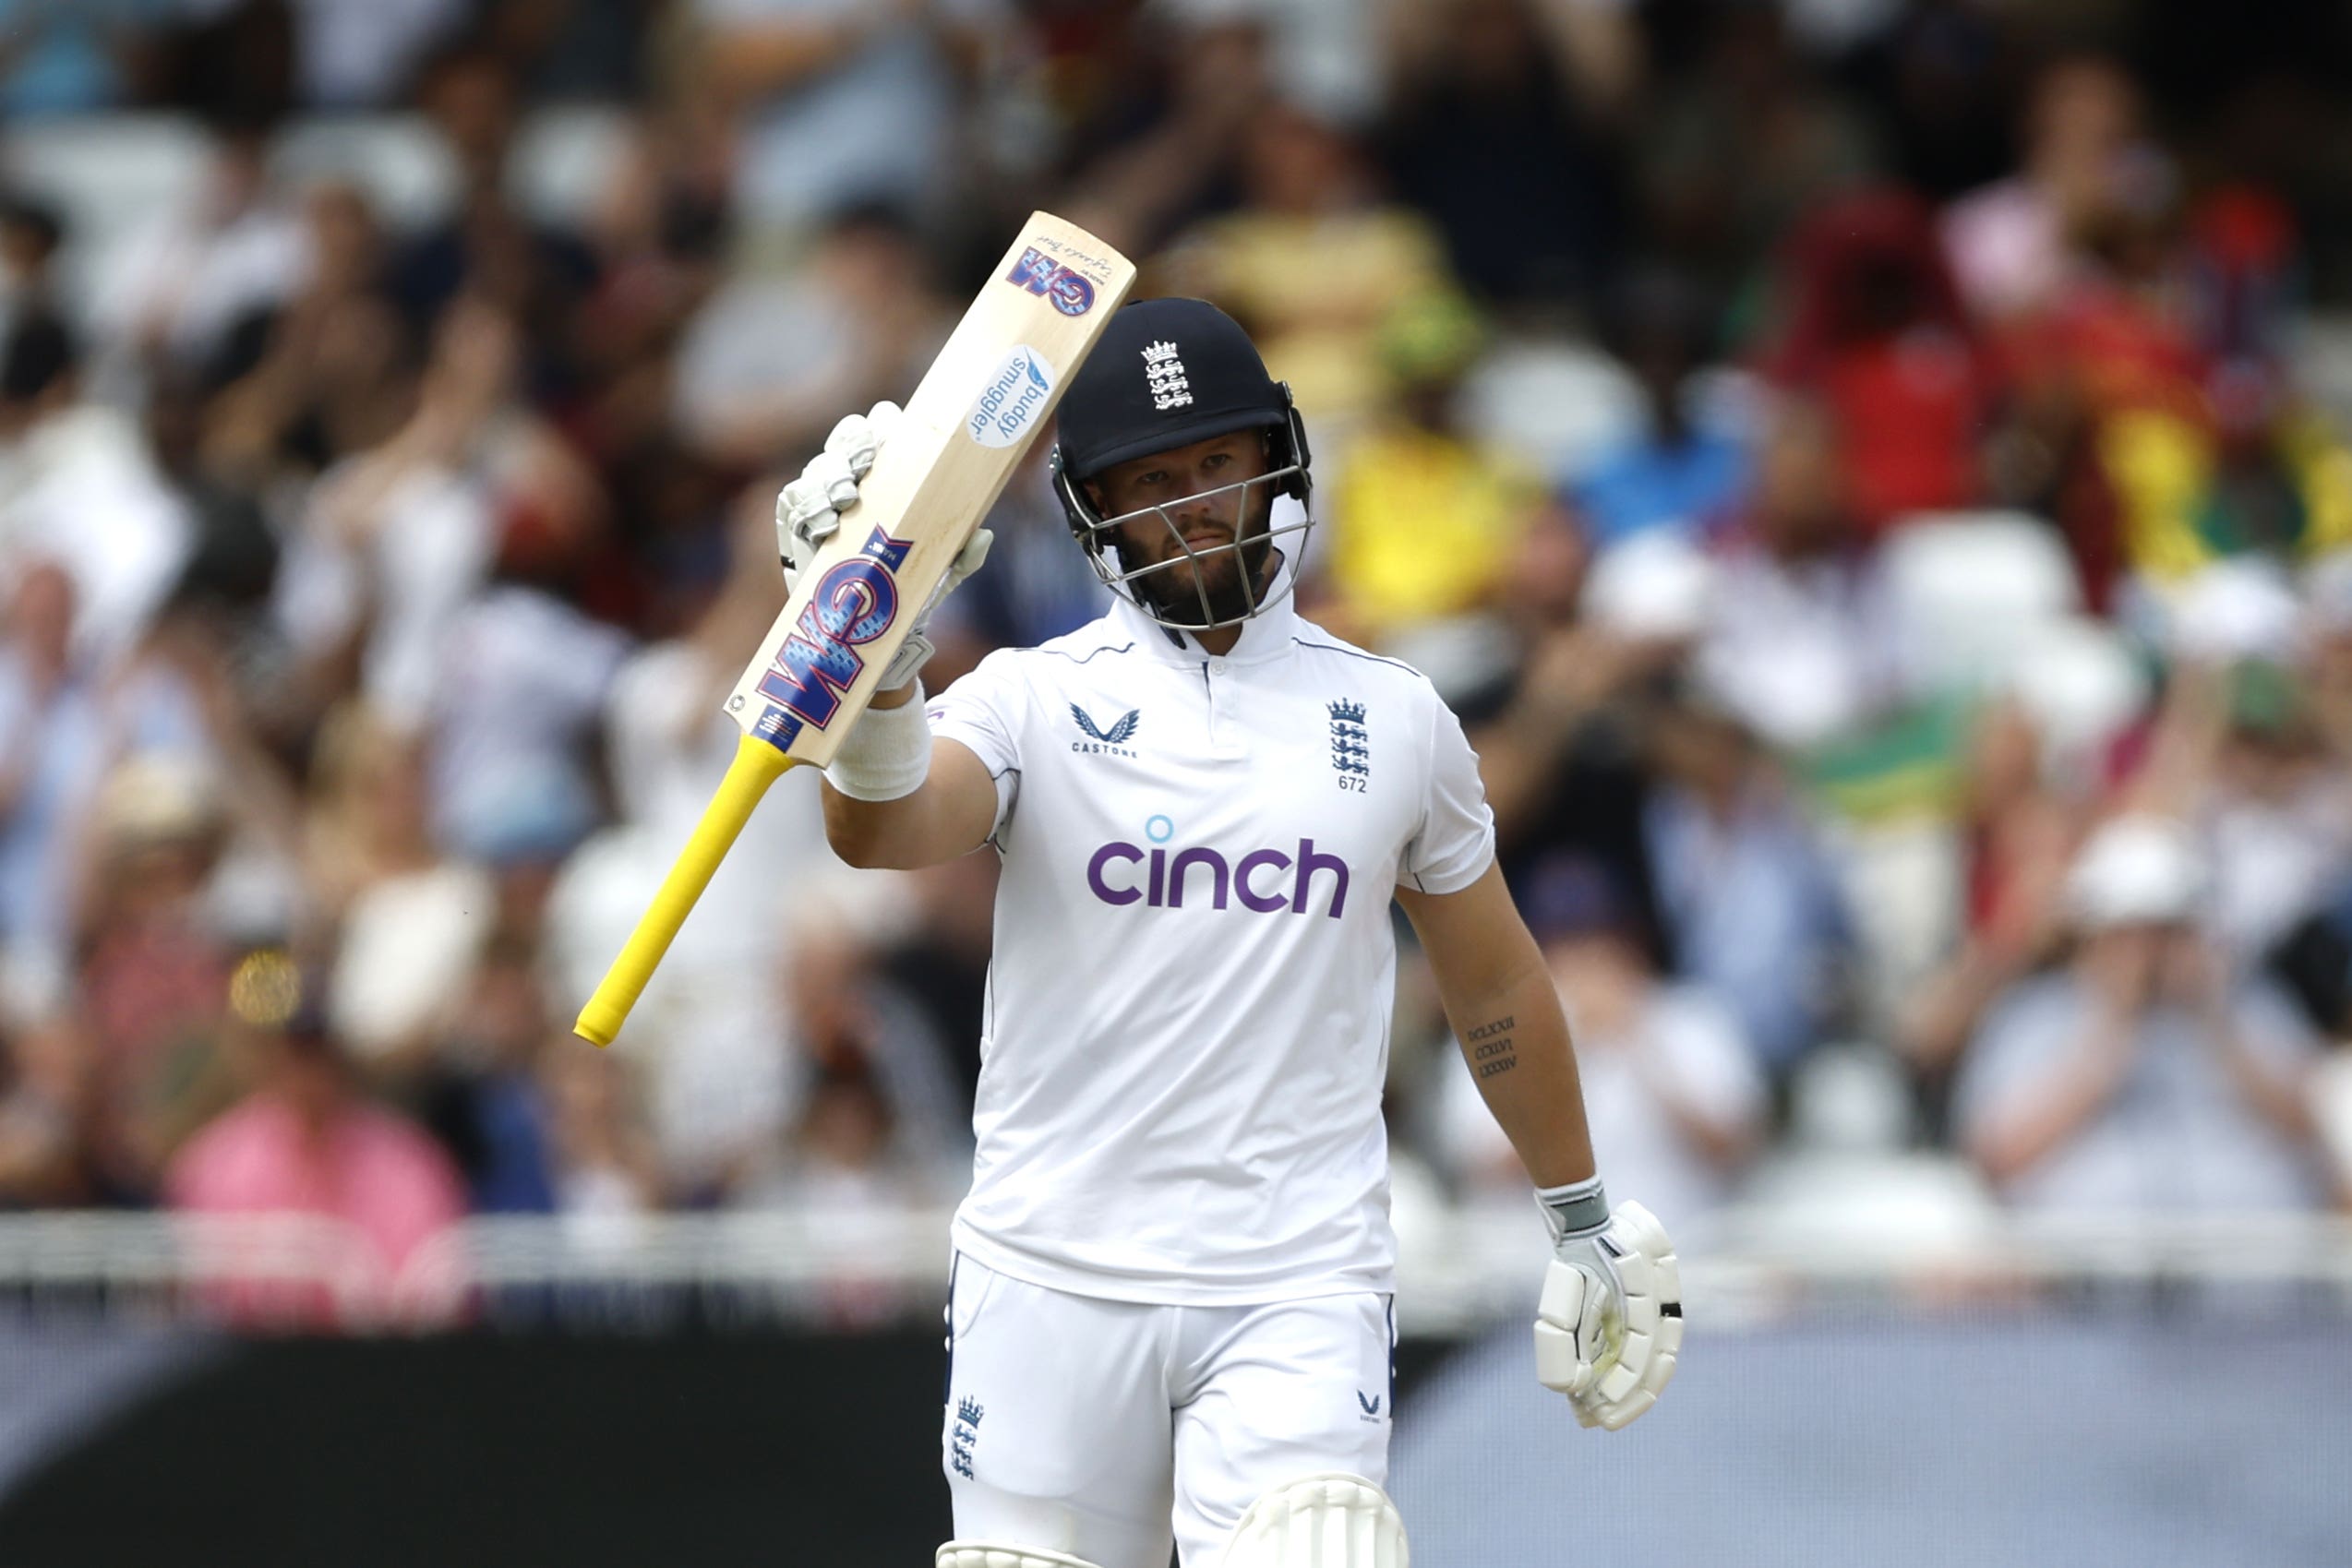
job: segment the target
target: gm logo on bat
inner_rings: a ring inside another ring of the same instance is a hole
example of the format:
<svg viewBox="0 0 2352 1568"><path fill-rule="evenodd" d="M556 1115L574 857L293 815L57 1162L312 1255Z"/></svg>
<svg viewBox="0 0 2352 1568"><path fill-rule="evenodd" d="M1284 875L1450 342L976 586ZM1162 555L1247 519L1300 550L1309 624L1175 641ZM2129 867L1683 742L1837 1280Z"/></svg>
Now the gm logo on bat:
<svg viewBox="0 0 2352 1568"><path fill-rule="evenodd" d="M1031 293L1045 297L1062 315L1073 317L1085 315L1096 301L1093 283L1082 275L1046 256L1033 245L1025 248L1003 280L1025 287Z"/></svg>
<svg viewBox="0 0 2352 1568"><path fill-rule="evenodd" d="M754 735L783 750L789 748L805 724L822 730L840 710L841 698L864 670L864 658L856 649L881 637L894 622L901 601L895 573L902 566L913 542L894 538L877 526L857 554L827 570L756 688L772 702L754 727Z"/></svg>
<svg viewBox="0 0 2352 1568"><path fill-rule="evenodd" d="M966 427L968 437L980 445L1000 449L1011 447L1026 436L1050 398L1055 381L1051 366L1038 352L1025 344L1016 344L1003 356L967 417Z"/></svg>

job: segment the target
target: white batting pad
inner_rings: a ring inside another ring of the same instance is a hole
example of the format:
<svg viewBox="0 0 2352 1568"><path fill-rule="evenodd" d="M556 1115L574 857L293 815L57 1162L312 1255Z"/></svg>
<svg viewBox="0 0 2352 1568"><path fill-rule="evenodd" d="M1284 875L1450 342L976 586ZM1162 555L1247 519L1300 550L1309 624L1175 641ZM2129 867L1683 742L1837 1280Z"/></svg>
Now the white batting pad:
<svg viewBox="0 0 2352 1568"><path fill-rule="evenodd" d="M1092 1564L1062 1553L1038 1549L976 1542L951 1542L940 1547L935 1559L935 1568L1097 1568Z"/></svg>
<svg viewBox="0 0 2352 1568"><path fill-rule="evenodd" d="M1392 1502L1379 1486L1362 1476L1327 1472L1293 1480L1261 1496L1243 1515L1226 1550L1222 1568L1409 1568L1409 1554L1402 1522Z"/></svg>

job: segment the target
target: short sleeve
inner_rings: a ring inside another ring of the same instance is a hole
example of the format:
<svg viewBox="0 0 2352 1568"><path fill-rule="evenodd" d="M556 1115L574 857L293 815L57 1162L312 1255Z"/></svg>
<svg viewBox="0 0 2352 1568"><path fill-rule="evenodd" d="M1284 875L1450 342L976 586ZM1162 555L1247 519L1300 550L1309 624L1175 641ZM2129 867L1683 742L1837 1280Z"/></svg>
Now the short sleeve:
<svg viewBox="0 0 2352 1568"><path fill-rule="evenodd" d="M1450 893L1467 887L1484 873L1494 858L1494 830L1476 758L1458 717L1445 702L1432 695L1427 794L1419 827L1399 860L1398 883L1429 893Z"/></svg>
<svg viewBox="0 0 2352 1568"><path fill-rule="evenodd" d="M990 836L1002 830L1010 820L1017 802L1020 764L1021 717L1026 707L1026 689L1012 651L1000 651L985 657L980 664L927 703L926 714L935 736L957 741L974 753L990 772L997 790L997 811Z"/></svg>

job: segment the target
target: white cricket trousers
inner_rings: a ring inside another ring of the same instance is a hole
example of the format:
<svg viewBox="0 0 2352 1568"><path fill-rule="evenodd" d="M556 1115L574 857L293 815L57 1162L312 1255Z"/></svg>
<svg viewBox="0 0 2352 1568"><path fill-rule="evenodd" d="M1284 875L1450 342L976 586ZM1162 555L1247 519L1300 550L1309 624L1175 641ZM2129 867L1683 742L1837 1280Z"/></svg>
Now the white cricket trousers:
<svg viewBox="0 0 2352 1568"><path fill-rule="evenodd" d="M1167 1568L1172 1532L1183 1568L1218 1568L1226 1539L1250 1504L1266 1490L1302 1475L1339 1469L1385 1484L1393 1390L1393 1315L1390 1297L1367 1292L1250 1306L1187 1307L1091 1299L1013 1279L960 1255L952 1278L942 1461L951 1487L956 1538L1060 1550L1103 1568Z"/></svg>

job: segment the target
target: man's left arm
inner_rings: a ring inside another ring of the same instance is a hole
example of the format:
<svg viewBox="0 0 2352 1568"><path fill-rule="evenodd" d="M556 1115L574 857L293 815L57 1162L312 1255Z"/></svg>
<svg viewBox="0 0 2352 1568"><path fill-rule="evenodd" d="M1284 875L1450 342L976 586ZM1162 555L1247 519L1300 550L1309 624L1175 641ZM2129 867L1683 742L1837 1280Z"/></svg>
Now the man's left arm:
<svg viewBox="0 0 2352 1568"><path fill-rule="evenodd" d="M1528 1169L1554 1243L1535 1325L1538 1380L1569 1396L1581 1424L1618 1429L1650 1409L1673 1376L1683 1332L1678 1263L1662 1226L1636 1203L1611 1211L1598 1175L1568 1027L1556 988L1495 865L1455 892L1431 893L1399 886L1396 896L1412 922L1432 966L1442 1004L1482 1096Z"/></svg>
<svg viewBox="0 0 2352 1568"><path fill-rule="evenodd" d="M1559 997L1538 948L1516 908L1498 868L1491 865L1482 877L1457 892L1434 894L1399 887L1396 896L1410 919L1432 966L1444 1009L1482 1095L1539 1189L1557 1188L1592 1180L1597 1174L1569 1032Z"/></svg>

